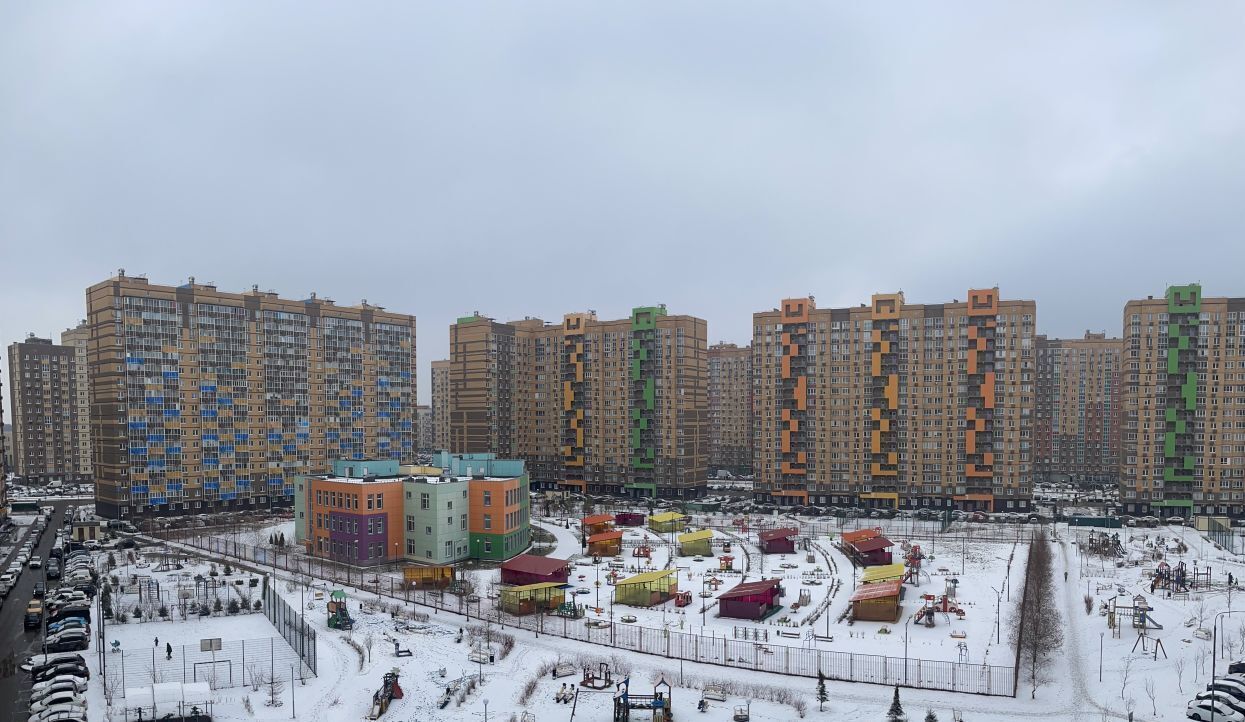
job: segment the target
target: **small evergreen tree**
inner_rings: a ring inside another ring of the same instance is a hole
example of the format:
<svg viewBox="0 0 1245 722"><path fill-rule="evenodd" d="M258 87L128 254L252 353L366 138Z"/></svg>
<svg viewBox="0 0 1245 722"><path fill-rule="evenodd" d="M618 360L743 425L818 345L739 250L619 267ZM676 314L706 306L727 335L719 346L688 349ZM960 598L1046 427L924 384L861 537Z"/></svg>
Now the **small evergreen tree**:
<svg viewBox="0 0 1245 722"><path fill-rule="evenodd" d="M938 722L938 717L932 709L928 709L925 717L924 722Z"/></svg>
<svg viewBox="0 0 1245 722"><path fill-rule="evenodd" d="M229 603L227 608L228 614L233 615L237 614L240 610L240 605L237 599L231 599Z"/></svg>
<svg viewBox="0 0 1245 722"><path fill-rule="evenodd" d="M280 532L278 539L278 547L286 547L286 539L283 532Z"/></svg>
<svg viewBox="0 0 1245 722"><path fill-rule="evenodd" d="M219 598L214 600L212 608L213 612L220 613L223 609L223 605Z"/></svg>
<svg viewBox="0 0 1245 722"><path fill-rule="evenodd" d="M900 701L899 690L897 685L894 690L893 699L887 714L887 722L906 722L907 718L904 712Z"/></svg>
<svg viewBox="0 0 1245 722"><path fill-rule="evenodd" d="M223 571L224 575L228 576L232 574L233 570L230 564L226 562L223 567Z"/></svg>
<svg viewBox="0 0 1245 722"><path fill-rule="evenodd" d="M816 696L819 703L819 711L824 711L824 704L828 699L828 695L825 684L825 678L823 673L819 668L818 673L818 679L816 692Z"/></svg>

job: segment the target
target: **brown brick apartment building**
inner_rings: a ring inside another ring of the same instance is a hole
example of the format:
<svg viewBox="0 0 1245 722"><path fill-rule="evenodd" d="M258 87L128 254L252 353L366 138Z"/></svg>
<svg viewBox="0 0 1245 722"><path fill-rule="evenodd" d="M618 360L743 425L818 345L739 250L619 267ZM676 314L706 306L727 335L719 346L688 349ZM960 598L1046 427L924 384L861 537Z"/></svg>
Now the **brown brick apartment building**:
<svg viewBox="0 0 1245 722"><path fill-rule="evenodd" d="M753 439L752 406L753 401L752 346L740 347L734 344L721 343L710 346L708 354L708 383L710 427L708 465L711 474L721 470L736 474L751 474L753 462L752 453Z"/></svg>
<svg viewBox="0 0 1245 722"><path fill-rule="evenodd" d="M1049 339L1043 335L1036 336L1036 402L1034 432L1034 460L1035 480L1049 480L1057 476L1066 476L1077 481L1117 483L1119 476L1120 427L1122 417L1121 394L1121 339L1087 331L1083 339Z"/></svg>
<svg viewBox="0 0 1245 722"><path fill-rule="evenodd" d="M634 308L630 319L599 321L593 312L568 314L558 325L531 318L505 324L477 315L461 318L450 329L450 447L454 453L492 452L525 461L534 485L598 493L669 498L696 498L703 495L708 451L708 388L705 320L667 314L664 307Z"/></svg>
<svg viewBox="0 0 1245 722"><path fill-rule="evenodd" d="M812 298L786 299L778 309L754 314L755 441L756 499L783 505L828 504L902 508L929 507L1003 511L1029 508L1035 364L1034 345L1035 302L1004 300L997 288L968 291L967 300L941 304L907 304L902 294L876 294L868 306L818 310Z"/></svg>
<svg viewBox="0 0 1245 722"><path fill-rule="evenodd" d="M89 460L80 457L85 450L80 447L82 427L90 422L78 402L81 382L75 347L54 344L51 339L36 338L32 335L24 341L11 344L8 348L9 375L12 403L14 472L32 482L90 480Z"/></svg>
<svg viewBox="0 0 1245 722"><path fill-rule="evenodd" d="M327 471L331 459L409 458L416 444L415 318L368 304L344 308L327 299L289 300L254 287L249 293L228 293L193 280L179 287L158 285L122 274L87 289L92 415L98 513L110 517L208 512L290 503L295 476Z"/></svg>

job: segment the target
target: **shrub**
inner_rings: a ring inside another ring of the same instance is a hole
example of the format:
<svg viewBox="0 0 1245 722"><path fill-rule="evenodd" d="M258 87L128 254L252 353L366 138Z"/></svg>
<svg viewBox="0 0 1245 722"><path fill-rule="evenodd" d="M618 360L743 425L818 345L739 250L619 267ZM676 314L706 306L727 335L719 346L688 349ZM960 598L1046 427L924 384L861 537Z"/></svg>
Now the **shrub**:
<svg viewBox="0 0 1245 722"><path fill-rule="evenodd" d="M262 604L261 600L255 600L253 604L253 609L257 611L261 610Z"/></svg>
<svg viewBox="0 0 1245 722"><path fill-rule="evenodd" d="M200 617L205 617L210 616L211 612L210 608L206 605L199 606L198 612Z"/></svg>
<svg viewBox="0 0 1245 722"><path fill-rule="evenodd" d="M158 615L163 619L169 617L169 610L167 606L162 604L158 610Z"/></svg>
<svg viewBox="0 0 1245 722"><path fill-rule="evenodd" d="M233 615L237 614L240 610L240 605L237 599L231 599L228 604L227 610L229 615Z"/></svg>
<svg viewBox="0 0 1245 722"><path fill-rule="evenodd" d="M224 575L228 576L232 574L233 570L230 564L226 562L223 566L223 571Z"/></svg>
<svg viewBox="0 0 1245 722"><path fill-rule="evenodd" d="M115 622L116 621L123 624L128 621L128 615L125 611L121 611L114 615Z"/></svg>
<svg viewBox="0 0 1245 722"><path fill-rule="evenodd" d="M1094 607L1094 597L1090 594L1086 593L1083 597L1084 606L1086 614L1088 615L1092 614Z"/></svg>
<svg viewBox="0 0 1245 722"><path fill-rule="evenodd" d="M213 612L219 613L222 611L223 607L222 603L218 597L214 602L212 608Z"/></svg>

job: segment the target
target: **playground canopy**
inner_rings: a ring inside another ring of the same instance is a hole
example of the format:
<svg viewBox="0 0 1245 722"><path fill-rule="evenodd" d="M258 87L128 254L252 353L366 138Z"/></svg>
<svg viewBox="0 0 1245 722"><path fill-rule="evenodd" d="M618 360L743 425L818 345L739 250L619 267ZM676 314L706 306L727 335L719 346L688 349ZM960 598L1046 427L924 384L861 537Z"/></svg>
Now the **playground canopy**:
<svg viewBox="0 0 1245 722"><path fill-rule="evenodd" d="M899 617L899 600L902 593L902 582L897 579L892 581L861 585L850 598L854 618L858 620L873 621L897 622Z"/></svg>
<svg viewBox="0 0 1245 722"><path fill-rule="evenodd" d="M860 580L862 584L872 584L882 582L888 582L894 580L902 580L906 570L904 564L899 563L883 565L865 568L862 572Z"/></svg>
<svg viewBox="0 0 1245 722"><path fill-rule="evenodd" d="M653 532L663 533L677 531L683 526L687 517L681 513L672 511L653 515L649 517L649 527Z"/></svg>
<svg viewBox="0 0 1245 722"><path fill-rule="evenodd" d="M404 580L409 587L417 589L424 588L444 588L453 583L455 575L453 567L444 565L438 566L408 566L403 569Z"/></svg>
<svg viewBox="0 0 1245 722"><path fill-rule="evenodd" d="M528 554L521 554L501 564L501 584L521 585L549 582L565 583L569 580L570 565L567 560Z"/></svg>
<svg viewBox="0 0 1245 722"><path fill-rule="evenodd" d="M499 607L505 612L515 615L525 615L541 610L554 610L565 601L565 584L553 582L545 582L504 588L500 590L500 596Z"/></svg>
<svg viewBox="0 0 1245 722"><path fill-rule="evenodd" d="M615 586L615 603L643 607L655 606L670 600L678 591L676 569L667 569L641 573L619 582Z"/></svg>
<svg viewBox="0 0 1245 722"><path fill-rule="evenodd" d="M696 555L706 555L710 554L710 541L713 535L712 530L700 530L679 535L677 539L680 546L680 553L685 556Z"/></svg>
<svg viewBox="0 0 1245 722"><path fill-rule="evenodd" d="M719 597L720 616L742 619L761 620L782 606L777 602L781 593L780 579L764 579L759 581L742 583L723 593Z"/></svg>
<svg viewBox="0 0 1245 722"><path fill-rule="evenodd" d="M871 538L849 543L848 548L852 555L864 566L868 567L891 564L892 559L890 549L894 544L884 536L876 536Z"/></svg>
<svg viewBox="0 0 1245 722"><path fill-rule="evenodd" d="M793 553L795 549L794 537L798 536L799 530L793 527L782 527L758 532L758 538L762 553Z"/></svg>
<svg viewBox="0 0 1245 722"><path fill-rule="evenodd" d="M592 534L607 531L611 529L616 517L611 514L595 514L583 518L581 522L585 533Z"/></svg>
<svg viewBox="0 0 1245 722"><path fill-rule="evenodd" d="M595 534L587 538L588 553L597 556L615 556L619 554L621 549L621 542L623 535L623 531L607 531L601 533Z"/></svg>
<svg viewBox="0 0 1245 722"><path fill-rule="evenodd" d="M842 533L842 542L845 544L850 544L872 538L881 536L881 530L876 527L871 529L861 529Z"/></svg>

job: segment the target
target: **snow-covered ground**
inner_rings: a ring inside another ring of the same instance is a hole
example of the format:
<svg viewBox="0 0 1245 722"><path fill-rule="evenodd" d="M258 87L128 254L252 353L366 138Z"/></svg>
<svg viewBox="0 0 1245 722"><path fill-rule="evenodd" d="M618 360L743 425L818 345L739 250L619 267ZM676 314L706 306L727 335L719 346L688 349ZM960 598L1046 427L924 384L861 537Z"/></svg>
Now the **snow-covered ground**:
<svg viewBox="0 0 1245 722"><path fill-rule="evenodd" d="M547 669L558 661L596 664L605 660L630 677L633 693L647 694L658 677L672 682L676 716L708 720L729 720L734 707L752 699L752 720L792 720L802 703L809 717L831 720L882 719L893 689L869 684L829 682L826 712L818 712L813 679L693 663L629 652L513 629L492 629L495 664L476 665L467 659L471 637L456 643L458 629L479 623L444 611L400 623L382 606L364 610L361 603L375 603L375 593L346 589L358 627L350 633L327 629L323 599L315 599L313 586L303 612L318 632L319 675L294 689L299 718L327 721L363 718L384 672L397 667L406 696L382 720L482 720L484 698L489 700L489 719L508 719L511 713L532 712L539 721L570 718L570 707L553 702L561 684L579 681L579 673L554 681ZM911 719L922 719L928 707L945 722L958 710L964 720L1077 720L1126 719L1130 706L1137 720L1182 720L1187 701L1210 680L1212 642L1200 638L1197 628L1211 629L1217 613L1230 610L1226 574L1245 575L1245 560L1227 554L1190 528L1119 529L1126 551L1120 561L1080 555L1088 529L1054 529L1055 596L1049 600L1049 613L1062 618L1065 640L1063 648L1044 666L1042 683L1031 700L1027 680L1021 680L1017 698L986 697L911 689L901 689L901 698ZM923 526L863 519L846 526L884 526L894 542L911 541L934 553L920 587L909 587L903 617L915 610L916 593L942 591L946 577L958 578L957 598L968 614L963 622L940 617L934 629L910 626L908 645L911 657L956 660L960 650L950 631L964 631L971 663L1012 664L1008 637L1023 584L1025 544L935 537ZM834 641L824 648L903 656L903 620L885 635L879 623L858 622L850 626L837 621L852 588L851 567L823 534L814 541L830 555L842 585L827 614L814 627L823 635L827 618ZM1169 563L1212 567L1212 587L1169 599L1160 591L1152 593L1145 572L1153 568L1156 545ZM1150 629L1143 643L1127 619L1115 639L1097 608L1111 597L1145 594L1162 629ZM683 616L668 602L665 622L699 627L700 580L717 569L717 557L675 557L681 587L693 591L694 603ZM262 694L250 692L253 713L244 709L241 690L222 690L215 711L218 720L287 719L291 708L273 709L259 704ZM168 634L175 644L195 644L204 630L176 621L133 625L134 645L152 645L158 628L162 646ZM1231 660L1245 655L1245 613L1222 617L1220 674ZM766 574L789 574L787 605L798 595L808 564L802 554L766 558ZM558 540L552 556L570 559L579 553L578 531L545 520L537 522ZM578 698L577 719L607 719L609 695L584 691ZM464 686L483 666L484 684L457 703L458 691L444 710L434 705L449 685ZM705 683L734 687L726 702L713 701L703 717L694 711ZM572 583L594 590L576 600L594 602L596 567L576 565ZM660 627L662 611L617 607L638 616L637 624ZM745 623L714 618L709 611L704 625L719 635ZM281 578L278 592L297 609L301 591ZM363 644L372 637L372 658L362 663L347 639ZM990 538L1001 538L1017 527L989 524ZM1002 617L996 625L994 588L1003 592ZM670 551L655 546L653 565L664 566ZM757 552L753 549L749 579L761 578ZM496 570L473 571L483 590ZM1245 599L1232 591L1231 610L1245 612ZM502 657L502 635L514 636L514 649ZM395 658L391 638L413 655ZM638 563L628 547L620 561L629 566ZM245 623L269 625L262 615L251 614ZM778 631L777 616L757 627ZM430 611L408 604L402 616ZM1089 591L1094 609L1086 615L1083 597ZM742 577L736 573L719 588L725 590ZM1102 682L1098 682L1099 644L1102 648ZM1154 705L1147 694L1147 680L1153 680ZM814 595L830 586L808 585ZM1169 542L1173 538L1183 541L1183 552ZM812 567L827 566L819 553ZM735 566L745 557L735 547ZM1013 558L1008 589L1007 558ZM1155 640L1163 645L1155 661ZM523 700L529 681L535 689Z"/></svg>

